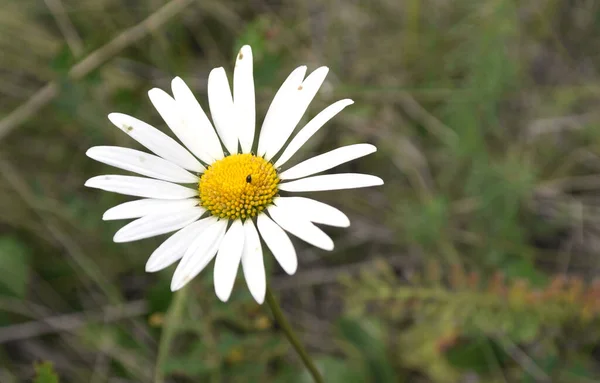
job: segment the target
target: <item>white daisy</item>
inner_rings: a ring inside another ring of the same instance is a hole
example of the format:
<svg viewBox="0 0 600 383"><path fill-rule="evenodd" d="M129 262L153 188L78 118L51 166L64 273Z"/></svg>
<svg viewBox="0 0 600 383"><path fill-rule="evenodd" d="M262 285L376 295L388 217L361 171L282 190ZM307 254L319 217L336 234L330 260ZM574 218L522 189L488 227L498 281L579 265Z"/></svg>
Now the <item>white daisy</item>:
<svg viewBox="0 0 600 383"><path fill-rule="evenodd" d="M255 147L255 98L251 47L243 46L237 56L233 79L233 97L224 68L212 69L208 79L208 100L214 127L187 85L178 77L172 81L173 96L157 88L149 91L150 100L169 127L185 147L155 128L131 116L113 112L108 116L111 122L154 154L114 146L100 146L89 149L86 154L94 160L145 176L103 175L88 179L85 186L143 198L115 206L104 213L103 220L136 219L123 227L114 236L114 242L128 242L172 232L176 232L152 253L146 265L146 272L157 272L179 261L170 285L173 291L180 289L203 270L215 256L214 283L216 294L222 301L228 301L233 287L240 261L249 290L259 304L265 300L266 280L260 236L287 274L294 274L297 268L296 252L286 231L321 249L333 250L333 241L314 223L347 228L350 224L346 215L337 209L315 200L296 196L280 196L280 192L301 192L357 188L384 184L380 178L370 175L349 173L328 175L314 175L349 161L375 152L376 148L369 144L358 144L342 147L304 161L286 170L280 170L302 145L328 121L354 101L346 99L334 103L322 111L304 126L281 152L327 75L328 68L322 66L305 78L307 66L300 66L291 73L276 94L267 112Z"/></svg>

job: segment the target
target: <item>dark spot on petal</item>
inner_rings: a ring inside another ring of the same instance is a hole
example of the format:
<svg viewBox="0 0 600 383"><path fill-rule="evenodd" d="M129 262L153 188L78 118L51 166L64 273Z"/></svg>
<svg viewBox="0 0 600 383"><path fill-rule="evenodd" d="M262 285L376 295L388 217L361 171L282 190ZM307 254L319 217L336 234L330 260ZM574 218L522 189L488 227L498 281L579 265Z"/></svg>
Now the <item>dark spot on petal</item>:
<svg viewBox="0 0 600 383"><path fill-rule="evenodd" d="M240 50L238 57L239 60L242 60L243 58L243 54Z"/></svg>
<svg viewBox="0 0 600 383"><path fill-rule="evenodd" d="M301 84L298 88L298 90L302 90L303 88Z"/></svg>
<svg viewBox="0 0 600 383"><path fill-rule="evenodd" d="M249 174L246 178L246 182L249 183L253 182L252 181L252 176L250 175Z"/></svg>

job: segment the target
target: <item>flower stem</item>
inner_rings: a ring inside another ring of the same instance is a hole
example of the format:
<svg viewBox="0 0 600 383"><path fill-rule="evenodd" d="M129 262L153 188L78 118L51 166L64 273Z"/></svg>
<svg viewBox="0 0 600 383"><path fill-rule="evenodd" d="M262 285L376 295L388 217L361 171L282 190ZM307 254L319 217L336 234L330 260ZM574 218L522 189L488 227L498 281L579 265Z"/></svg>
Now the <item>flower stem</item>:
<svg viewBox="0 0 600 383"><path fill-rule="evenodd" d="M182 314L183 314L188 294L188 288L184 287L184 288L176 292L168 310L162 330L160 340L157 359L155 367L155 383L164 383L164 376L163 369L170 351L171 344L177 333Z"/></svg>
<svg viewBox="0 0 600 383"><path fill-rule="evenodd" d="M301 343L285 317L276 299L272 293L269 286L267 286L266 293L266 301L270 308L275 319L294 348L300 357L316 383L323 383L324 381L319 371Z"/></svg>

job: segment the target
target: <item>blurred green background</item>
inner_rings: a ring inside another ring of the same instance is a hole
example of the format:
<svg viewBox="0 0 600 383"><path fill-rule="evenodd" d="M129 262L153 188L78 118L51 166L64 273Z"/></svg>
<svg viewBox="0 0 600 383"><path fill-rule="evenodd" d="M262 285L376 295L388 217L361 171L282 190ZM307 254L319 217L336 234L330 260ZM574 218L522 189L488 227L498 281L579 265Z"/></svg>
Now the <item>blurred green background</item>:
<svg viewBox="0 0 600 383"><path fill-rule="evenodd" d="M330 74L304 120L340 98L356 101L310 140L299 159L349 143L370 142L378 146L378 153L335 170L377 174L387 182L382 187L313 195L345 211L353 222L349 229L326 229L337 245L330 254L296 240L300 265L296 275L289 277L265 254L271 284L289 318L323 372L326 382L600 382L600 284L593 282L600 269L600 2L591 0L181 0L2 0L0 13L0 382L310 382L310 378L265 307L257 306L239 277L229 304L214 297L211 266L176 300L168 287L173 268L151 275L143 271L147 258L163 237L125 244L112 244L112 236L123 222L102 222L103 211L129 198L83 187L84 181L111 168L91 161L83 153L94 145L138 146L107 121L109 112L129 113L164 130L165 126L145 94L152 86L167 89L173 76L183 77L206 107L206 79L211 68L223 65L231 76L236 51L245 43L253 45L259 123L283 78L298 65L330 66Z"/></svg>

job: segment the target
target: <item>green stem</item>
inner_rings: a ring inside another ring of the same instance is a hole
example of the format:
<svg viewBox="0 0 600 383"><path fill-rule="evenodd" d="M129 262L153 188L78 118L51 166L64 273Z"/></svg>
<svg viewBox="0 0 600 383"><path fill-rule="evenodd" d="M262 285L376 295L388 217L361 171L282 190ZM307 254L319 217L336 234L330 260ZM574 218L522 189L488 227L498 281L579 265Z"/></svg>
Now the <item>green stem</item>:
<svg viewBox="0 0 600 383"><path fill-rule="evenodd" d="M316 383L323 383L324 381L314 363L299 340L283 313L277 301L270 290L269 286L267 286L266 293L266 301L270 308L275 319L294 348L300 357Z"/></svg>
<svg viewBox="0 0 600 383"><path fill-rule="evenodd" d="M176 293L169 307L165 320L161 334L155 370L155 383L164 383L164 377L163 368L169 354L171 344L177 332L187 297L188 288L185 287Z"/></svg>

